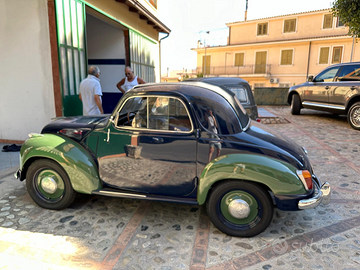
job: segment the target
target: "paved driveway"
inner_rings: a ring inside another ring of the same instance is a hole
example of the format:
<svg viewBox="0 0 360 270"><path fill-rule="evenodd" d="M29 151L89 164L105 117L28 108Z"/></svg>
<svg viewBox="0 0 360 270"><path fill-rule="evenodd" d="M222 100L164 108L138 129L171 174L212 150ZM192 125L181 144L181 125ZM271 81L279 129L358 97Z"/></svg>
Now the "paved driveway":
<svg viewBox="0 0 360 270"><path fill-rule="evenodd" d="M274 218L269 228L258 236L250 239L230 237L219 232L210 222L204 207L177 204L81 195L71 207L62 211L53 211L40 208L32 202L25 189L24 184L13 179L12 174L15 168L8 168L0 172L0 269L182 269L360 269L360 132L350 128L345 118L310 110L303 110L299 116L291 116L289 107L264 107L277 118L263 120L279 131L307 148L316 173L322 181L329 181L333 187L332 199L329 205L310 210L295 212L275 211Z"/></svg>

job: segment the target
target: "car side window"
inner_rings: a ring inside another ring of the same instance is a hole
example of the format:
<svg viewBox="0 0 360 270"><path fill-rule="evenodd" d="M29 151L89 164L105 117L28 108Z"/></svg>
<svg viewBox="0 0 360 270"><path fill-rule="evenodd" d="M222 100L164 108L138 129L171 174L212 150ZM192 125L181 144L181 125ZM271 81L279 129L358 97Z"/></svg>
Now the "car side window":
<svg viewBox="0 0 360 270"><path fill-rule="evenodd" d="M339 71L340 67L334 67L325 70L319 74L314 78L313 82L331 82L335 79L334 78L338 72L338 69Z"/></svg>
<svg viewBox="0 0 360 270"><path fill-rule="evenodd" d="M174 131L180 131L187 132L192 130L192 127L190 119L184 104L178 99L165 97L135 97L127 100L119 113L117 124L117 127L129 127L137 129L144 129Z"/></svg>
<svg viewBox="0 0 360 270"><path fill-rule="evenodd" d="M339 73L338 78L337 76L337 81L359 81L360 79L360 65L345 65L347 66L343 66Z"/></svg>

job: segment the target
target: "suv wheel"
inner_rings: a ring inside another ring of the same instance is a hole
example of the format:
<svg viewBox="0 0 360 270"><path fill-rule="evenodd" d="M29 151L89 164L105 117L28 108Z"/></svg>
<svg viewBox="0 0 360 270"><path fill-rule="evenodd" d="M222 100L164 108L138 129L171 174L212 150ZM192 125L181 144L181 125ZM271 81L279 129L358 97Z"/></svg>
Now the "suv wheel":
<svg viewBox="0 0 360 270"><path fill-rule="evenodd" d="M291 107L291 114L294 115L299 115L300 113L301 108L301 104L299 95L295 94L292 96Z"/></svg>
<svg viewBox="0 0 360 270"><path fill-rule="evenodd" d="M360 130L360 102L355 102L350 108L347 115L348 122L350 123L351 127L357 130Z"/></svg>

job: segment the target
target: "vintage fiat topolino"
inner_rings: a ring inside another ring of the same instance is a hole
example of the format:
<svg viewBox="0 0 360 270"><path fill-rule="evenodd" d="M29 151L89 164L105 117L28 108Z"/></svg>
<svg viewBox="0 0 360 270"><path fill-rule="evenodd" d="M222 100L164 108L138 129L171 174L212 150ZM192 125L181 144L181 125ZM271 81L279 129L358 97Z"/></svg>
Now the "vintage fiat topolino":
<svg viewBox="0 0 360 270"><path fill-rule="evenodd" d="M314 173L305 149L299 146L292 141L270 130L265 126L250 119L233 92L216 86L199 82L190 82L178 84L148 84L137 86L124 95L111 115L67 117L57 118L43 128L41 134L31 134L21 148L20 157L20 167L15 176L21 180L25 179L28 192L32 199L41 207L58 210L68 207L79 193L202 205L206 204L208 215L215 226L221 231L231 236L250 237L255 236L266 229L272 220L274 207L290 211L313 208L321 203L328 204L330 199L330 186L327 182L322 185Z"/></svg>

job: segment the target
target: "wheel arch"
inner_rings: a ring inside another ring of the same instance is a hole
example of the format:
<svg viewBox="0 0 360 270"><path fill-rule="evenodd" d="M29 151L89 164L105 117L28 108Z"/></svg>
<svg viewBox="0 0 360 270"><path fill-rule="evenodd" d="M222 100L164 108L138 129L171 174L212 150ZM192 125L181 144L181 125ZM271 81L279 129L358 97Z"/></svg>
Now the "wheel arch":
<svg viewBox="0 0 360 270"><path fill-rule="evenodd" d="M210 188L206 196L205 201L206 202L211 194L213 190L214 189L218 186L226 182L249 182L255 184L264 190L268 192L272 192L270 188L266 184L259 182L250 181L241 179L223 179L214 183Z"/></svg>
<svg viewBox="0 0 360 270"><path fill-rule="evenodd" d="M301 102L301 97L299 93L295 90L291 90L293 91L289 92L287 99L287 102L290 106L291 104L291 102L294 95L298 95L300 99ZM301 107L302 109L302 104Z"/></svg>
<svg viewBox="0 0 360 270"><path fill-rule="evenodd" d="M60 165L64 170L68 176L71 184L74 190L80 193L90 194L95 190L101 188L101 183L96 163L88 152L78 143L68 138L52 134L44 134L43 136L28 139L22 146L20 154L20 160L21 180L25 180L27 171L33 162L40 159L45 159L53 161Z"/></svg>
<svg viewBox="0 0 360 270"><path fill-rule="evenodd" d="M197 200L200 205L205 203L212 189L217 185L219 185L225 181L244 181L251 182L258 185L266 191L270 191L275 195L294 194L294 195L307 193L301 181L296 174L296 168L289 164L280 160L264 156L245 154L230 154L215 159L208 164L204 169L200 178L198 187Z"/></svg>
<svg viewBox="0 0 360 270"><path fill-rule="evenodd" d="M352 105L357 102L360 102L360 95L359 95L352 97L348 102L346 108L346 114L347 114Z"/></svg>

